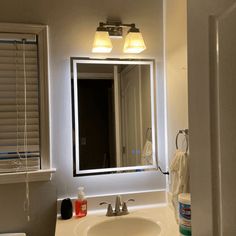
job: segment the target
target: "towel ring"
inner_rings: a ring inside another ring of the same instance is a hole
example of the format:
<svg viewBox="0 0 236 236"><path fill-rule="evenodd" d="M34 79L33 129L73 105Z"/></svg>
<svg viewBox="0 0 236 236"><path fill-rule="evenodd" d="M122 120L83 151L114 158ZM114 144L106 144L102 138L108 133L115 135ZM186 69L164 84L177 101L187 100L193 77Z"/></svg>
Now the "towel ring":
<svg viewBox="0 0 236 236"><path fill-rule="evenodd" d="M179 131L176 136L176 149L178 149L178 139L180 134L183 134L185 136L186 142L186 150L185 151L187 154L189 146L188 140L188 136L189 132L188 129L184 129L186 130L179 130Z"/></svg>

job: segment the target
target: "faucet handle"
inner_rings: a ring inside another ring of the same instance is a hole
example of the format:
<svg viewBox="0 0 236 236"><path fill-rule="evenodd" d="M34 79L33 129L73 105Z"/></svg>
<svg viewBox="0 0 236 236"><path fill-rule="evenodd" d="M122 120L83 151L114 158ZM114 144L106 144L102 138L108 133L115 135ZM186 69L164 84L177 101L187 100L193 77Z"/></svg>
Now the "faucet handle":
<svg viewBox="0 0 236 236"><path fill-rule="evenodd" d="M99 205L108 205L108 203L106 202L100 202Z"/></svg>
<svg viewBox="0 0 236 236"><path fill-rule="evenodd" d="M127 206L127 202L133 202L136 200L132 199L130 199L125 202L123 202L122 207L122 214L125 215L129 214L129 212Z"/></svg>
<svg viewBox="0 0 236 236"><path fill-rule="evenodd" d="M131 198L132 199L129 199L125 202L135 202L135 199Z"/></svg>
<svg viewBox="0 0 236 236"><path fill-rule="evenodd" d="M112 207L110 203L105 202L101 202L99 205L108 205L107 210L106 216L113 216L114 215Z"/></svg>

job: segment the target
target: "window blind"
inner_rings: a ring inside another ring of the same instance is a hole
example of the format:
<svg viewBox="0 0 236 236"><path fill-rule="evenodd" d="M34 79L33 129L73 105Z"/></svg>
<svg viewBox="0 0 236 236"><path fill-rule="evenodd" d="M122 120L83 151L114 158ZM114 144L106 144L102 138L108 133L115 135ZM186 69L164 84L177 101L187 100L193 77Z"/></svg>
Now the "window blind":
<svg viewBox="0 0 236 236"><path fill-rule="evenodd" d="M21 39L22 35L5 35L1 34L0 37L0 173L9 172L40 170L40 127L39 118L39 84L38 61L38 51L36 37L24 40Z"/></svg>

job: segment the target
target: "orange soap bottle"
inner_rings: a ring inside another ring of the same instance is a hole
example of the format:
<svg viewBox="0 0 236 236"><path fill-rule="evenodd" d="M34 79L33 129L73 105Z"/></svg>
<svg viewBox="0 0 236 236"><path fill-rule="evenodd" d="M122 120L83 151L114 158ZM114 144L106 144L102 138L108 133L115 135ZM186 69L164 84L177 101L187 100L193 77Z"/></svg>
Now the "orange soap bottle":
<svg viewBox="0 0 236 236"><path fill-rule="evenodd" d="M80 218L86 216L87 214L87 199L85 198L84 187L79 187L78 190L78 198L75 202L75 213L76 217Z"/></svg>

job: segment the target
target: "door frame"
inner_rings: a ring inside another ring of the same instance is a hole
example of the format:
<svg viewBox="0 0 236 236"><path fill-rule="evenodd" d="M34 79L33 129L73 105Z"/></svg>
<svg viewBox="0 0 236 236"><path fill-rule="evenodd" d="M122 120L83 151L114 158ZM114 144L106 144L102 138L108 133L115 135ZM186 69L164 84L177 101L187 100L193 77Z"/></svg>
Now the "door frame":
<svg viewBox="0 0 236 236"><path fill-rule="evenodd" d="M188 79L189 101L189 128L190 134L189 138L191 159L190 160L190 179L192 202L192 234L195 236L223 236L224 234L222 230L223 226L221 207L221 191L220 187L221 183L219 169L220 169L219 150L219 122L218 111L219 105L217 71L217 55L218 51L217 32L217 20L226 12L231 8L236 8L236 3L232 0L223 1L207 0L189 0L187 4L188 21Z"/></svg>

